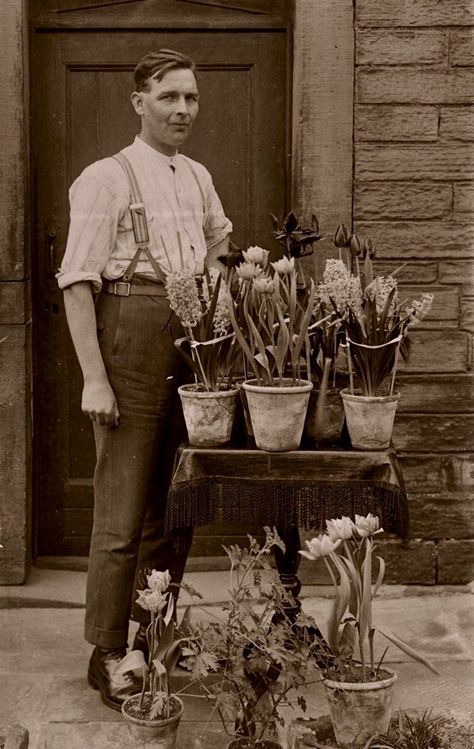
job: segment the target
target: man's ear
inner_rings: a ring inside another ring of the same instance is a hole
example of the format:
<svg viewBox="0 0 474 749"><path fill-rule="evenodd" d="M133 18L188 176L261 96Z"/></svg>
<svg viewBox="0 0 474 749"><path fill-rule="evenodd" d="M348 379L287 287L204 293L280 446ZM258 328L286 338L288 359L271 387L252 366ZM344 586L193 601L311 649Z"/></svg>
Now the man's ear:
<svg viewBox="0 0 474 749"><path fill-rule="evenodd" d="M131 95L131 102L134 109L136 113L140 116L143 114L143 101L141 92L134 91Z"/></svg>

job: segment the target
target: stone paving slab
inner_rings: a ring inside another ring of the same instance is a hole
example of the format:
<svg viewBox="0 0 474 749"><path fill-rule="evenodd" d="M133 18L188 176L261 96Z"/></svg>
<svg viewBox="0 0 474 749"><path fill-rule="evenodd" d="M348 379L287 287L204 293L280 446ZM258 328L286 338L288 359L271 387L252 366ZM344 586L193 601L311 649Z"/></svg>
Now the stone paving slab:
<svg viewBox="0 0 474 749"><path fill-rule="evenodd" d="M124 723L94 722L90 723L74 723L57 722L48 724L43 732L37 749L141 749L136 743L131 741L128 726ZM179 727L176 742L176 749L195 749L195 740L199 736L202 724L182 721ZM216 727L206 732L202 746L206 749L226 749L230 739L224 732Z"/></svg>

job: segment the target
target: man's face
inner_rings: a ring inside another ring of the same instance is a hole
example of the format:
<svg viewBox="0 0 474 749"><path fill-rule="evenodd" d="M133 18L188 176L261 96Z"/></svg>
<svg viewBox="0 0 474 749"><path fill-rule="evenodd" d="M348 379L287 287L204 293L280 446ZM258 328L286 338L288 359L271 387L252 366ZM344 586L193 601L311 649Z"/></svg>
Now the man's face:
<svg viewBox="0 0 474 749"><path fill-rule="evenodd" d="M196 80L193 72L189 69L175 69L166 73L160 81L150 77L148 84L148 91L134 92L132 96L132 102L135 110L142 120L141 136L147 143L166 155L172 156L188 137L198 112L198 93Z"/></svg>

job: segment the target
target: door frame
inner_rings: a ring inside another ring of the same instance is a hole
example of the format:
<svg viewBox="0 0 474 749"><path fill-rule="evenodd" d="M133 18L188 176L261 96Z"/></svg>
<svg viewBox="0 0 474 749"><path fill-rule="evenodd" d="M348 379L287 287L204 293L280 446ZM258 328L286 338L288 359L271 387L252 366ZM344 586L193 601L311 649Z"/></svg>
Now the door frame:
<svg viewBox="0 0 474 749"><path fill-rule="evenodd" d="M295 0L292 30L293 76L289 83L292 89L292 112L286 112L292 121L292 147L287 150L293 157L288 168L289 203L299 214L318 213L324 229L337 221L352 224L352 133L354 66L353 58L354 32L352 0L319 0L315 8L313 0ZM8 66L3 67L4 91L14 100L23 98L24 110L15 112L16 131L12 130L11 110L7 107L0 113L0 126L10 134L0 158L8 169L12 160L19 165L16 187L7 201L0 206L0 215L8 226L11 213L16 211L22 229L8 246L0 247L1 252L10 250L15 269L0 273L0 292L14 280L20 287L18 316L12 321L18 331L18 324L27 333L29 322L28 309L30 298L28 271L32 249L27 239L31 223L30 204L23 189L28 177L29 163L24 149L29 140L28 56L23 44L28 32L28 20L21 0L13 0L8 9L0 12L11 44ZM22 336L16 344L17 366L10 376L14 398L11 420L21 429L17 441L20 450L26 457L22 470L18 471L16 456L9 459L12 470L13 482L4 503L9 544L15 557L10 569L5 568L1 581L7 583L22 582L27 571L35 536L31 532L32 485L31 458L31 404L28 396L32 361L31 343ZM11 427L6 419L0 430L0 438L9 439ZM11 326L10 318L0 317L0 324L7 328Z"/></svg>

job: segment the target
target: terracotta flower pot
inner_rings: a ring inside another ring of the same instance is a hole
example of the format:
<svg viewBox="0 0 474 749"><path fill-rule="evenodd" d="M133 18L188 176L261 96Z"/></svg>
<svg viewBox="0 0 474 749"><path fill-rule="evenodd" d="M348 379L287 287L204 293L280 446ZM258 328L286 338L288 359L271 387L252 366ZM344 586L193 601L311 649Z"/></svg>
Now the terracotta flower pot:
<svg viewBox="0 0 474 749"><path fill-rule="evenodd" d="M326 679L322 680L326 691L334 733L340 749L358 749L364 746L370 737L376 734L385 734L388 730L390 722L393 686L398 676L390 668L383 668L388 676L380 681L366 682L343 682Z"/></svg>
<svg viewBox="0 0 474 749"><path fill-rule="evenodd" d="M238 392L237 388L212 392L197 390L194 384L181 385L178 390L181 400L189 441L192 445L204 447L220 445L230 441L235 413Z"/></svg>
<svg viewBox="0 0 474 749"><path fill-rule="evenodd" d="M300 381L300 385L293 385L291 379L283 379L283 386L270 386L258 385L257 380L249 380L241 384L245 391L256 444L262 450L278 452L296 450L300 445L312 383L308 381Z"/></svg>
<svg viewBox="0 0 474 749"><path fill-rule="evenodd" d="M325 402L322 409L322 418L318 418L317 408L320 395L320 389L313 389L310 394L308 409L304 427L304 433L306 437L313 439L319 442L336 442L340 441L345 416L343 403L338 389L333 388L329 388L326 393Z"/></svg>
<svg viewBox="0 0 474 749"><path fill-rule="evenodd" d="M173 707L173 713L169 718L163 719L144 719L136 717L134 714L138 707L140 700L140 693L127 698L122 705L121 711L129 726L130 734L133 747L147 747L147 749L174 749L176 745L176 736L180 720L183 713L183 704L180 698L175 695L171 695L170 699Z"/></svg>
<svg viewBox="0 0 474 749"><path fill-rule="evenodd" d="M391 440L396 410L400 397L400 393L384 396L364 396L357 392L353 394L345 388L341 393L346 417L348 430L351 441L352 447L367 450L379 450L388 448Z"/></svg>

